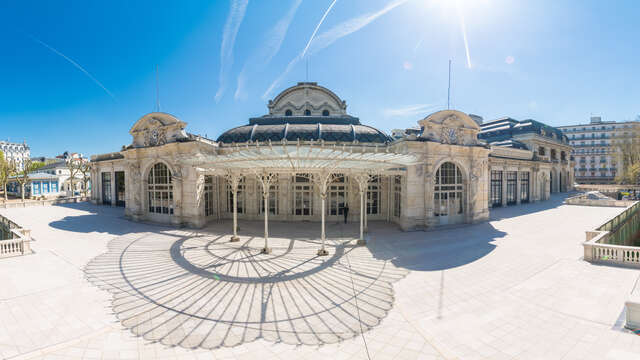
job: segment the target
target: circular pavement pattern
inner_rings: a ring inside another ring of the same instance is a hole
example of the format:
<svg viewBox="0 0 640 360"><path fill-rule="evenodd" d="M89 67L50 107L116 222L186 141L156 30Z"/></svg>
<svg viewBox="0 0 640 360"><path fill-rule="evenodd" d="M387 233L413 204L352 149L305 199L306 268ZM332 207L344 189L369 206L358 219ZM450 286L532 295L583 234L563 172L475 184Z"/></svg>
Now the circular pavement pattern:
<svg viewBox="0 0 640 360"><path fill-rule="evenodd" d="M379 324L393 306L394 299L392 283L406 275L409 271L394 266L389 260L375 259L366 246L356 246L353 238L327 241L329 256L317 257L318 240L277 238L270 239L271 255L260 254L265 241L258 237L244 237L238 242L229 242L229 236L176 230L171 231L125 235L110 241L107 252L90 261L85 268L86 276L91 282L113 294L113 311L123 325L138 336L167 345L191 348L214 348L222 346L234 346L260 338L276 342L314 345L337 342L357 335Z"/></svg>

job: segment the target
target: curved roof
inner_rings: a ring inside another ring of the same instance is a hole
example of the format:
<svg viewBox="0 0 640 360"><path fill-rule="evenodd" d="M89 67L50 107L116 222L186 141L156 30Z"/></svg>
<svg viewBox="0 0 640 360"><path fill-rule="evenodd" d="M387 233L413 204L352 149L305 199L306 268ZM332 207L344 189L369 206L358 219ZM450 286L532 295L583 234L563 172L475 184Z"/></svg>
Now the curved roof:
<svg viewBox="0 0 640 360"><path fill-rule="evenodd" d="M280 116L284 115L286 110L290 110L294 113L303 115L305 110L309 110L313 113L319 114L324 110L328 110L333 114L346 115L346 102L341 99L332 91L314 82L300 82L296 85L288 88L281 92L272 100L268 103L269 114L275 116Z"/></svg>
<svg viewBox="0 0 640 360"><path fill-rule="evenodd" d="M477 137L490 143L492 142L508 140L517 135L531 133L536 134L540 136L545 137L560 143L568 143L568 138L559 129L531 119L519 121L508 117L503 118L488 122L481 125L482 130Z"/></svg>
<svg viewBox="0 0 640 360"><path fill-rule="evenodd" d="M285 140L290 141L316 141L323 140L327 142L338 142L383 143L392 142L391 138L381 131L372 127L360 124L358 119L350 116L328 117L308 116L304 117L267 117L250 119L250 124L231 129L223 133L216 141L223 143L241 143L253 141L265 142L269 140L273 142Z"/></svg>
<svg viewBox="0 0 640 360"><path fill-rule="evenodd" d="M289 141L317 141L350 143L354 142L383 144L393 141L390 137L380 130L361 124L358 118L346 114L346 103L331 91L315 83L306 82L298 84L283 91L273 100L269 102L269 115L249 119L249 124L228 130L218 137L217 141L221 143L229 143L264 142L269 141L276 142L284 140Z"/></svg>

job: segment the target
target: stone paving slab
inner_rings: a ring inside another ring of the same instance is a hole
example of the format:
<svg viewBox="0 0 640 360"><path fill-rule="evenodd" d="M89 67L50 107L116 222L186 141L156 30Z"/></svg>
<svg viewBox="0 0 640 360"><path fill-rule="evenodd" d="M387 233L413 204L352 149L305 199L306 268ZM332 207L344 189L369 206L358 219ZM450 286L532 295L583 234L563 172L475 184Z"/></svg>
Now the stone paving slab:
<svg viewBox="0 0 640 360"><path fill-rule="evenodd" d="M229 347L188 349L159 339L139 336L132 330L149 312L134 310L137 306L150 306L132 288L154 289L163 286L186 289L185 278L202 281L201 292L218 281L237 289L257 287L246 279L273 278L259 283L285 289L284 282L309 294L313 287L302 287L303 282L322 283L321 294L332 288L344 301L344 314L355 312L354 298L348 298L348 278L354 273L345 267L346 255L327 267L313 257L312 249L317 249L317 223L289 224L281 230L274 223L274 253L270 261L254 260L254 251L261 246L261 223L241 223L243 242L236 245L223 241L228 223L215 224L198 232L130 222L122 218L122 209L82 204L21 209L0 209L0 213L33 230L35 255L0 260L0 358L101 359L371 359L640 359L640 338L619 328L625 299L638 279L639 270L592 265L581 260L584 232L618 213L621 209L561 206L562 196L555 196L548 202L492 210L492 219L488 223L428 232L400 232L391 224L371 222L371 238L366 248L349 247L349 239L357 236L357 225L329 225L330 252L351 250L357 267L356 292L365 293L369 283L379 287L368 306L385 304L362 332L354 331L342 341L296 345L297 341L262 335ZM321 325L335 330L340 322L331 322L302 306L307 296L282 296L272 299L279 309L292 309L320 322L305 324L307 330ZM241 297L226 295L226 307L253 316L253 308L263 303L240 301ZM122 272L134 280L126 291L104 291L96 286L96 271L108 275L100 288L122 286ZM113 269L113 256L131 243L121 272ZM284 320L292 335L299 326L290 315L278 311L273 319ZM184 303L190 292L183 292L183 301L172 302L172 309L194 309ZM333 309L331 302L318 302L314 308ZM286 253L292 237L300 247ZM228 312L211 318L222 319L234 319ZM179 324L194 324L186 313ZM381 274L380 280L372 281L371 271ZM210 301L201 300L198 308L206 309ZM169 282L157 281L185 273ZM153 294L164 296L173 292L165 290ZM134 323L122 322L127 313ZM178 246L175 239L184 239Z"/></svg>

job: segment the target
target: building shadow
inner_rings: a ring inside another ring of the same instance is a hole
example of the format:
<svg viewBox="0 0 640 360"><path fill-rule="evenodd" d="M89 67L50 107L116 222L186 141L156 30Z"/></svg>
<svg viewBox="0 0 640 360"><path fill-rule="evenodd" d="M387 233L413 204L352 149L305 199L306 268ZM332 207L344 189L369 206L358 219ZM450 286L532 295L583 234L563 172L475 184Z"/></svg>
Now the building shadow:
<svg viewBox="0 0 640 360"><path fill-rule="evenodd" d="M124 208L118 207L100 206L85 202L76 203L53 205L53 206L82 211L87 214L79 215L66 216L62 219L50 222L49 226L55 229L73 232L84 233L96 232L117 235L122 235L138 231L158 231L162 229L170 229L170 227L134 222L129 220L124 217Z"/></svg>
<svg viewBox="0 0 640 360"><path fill-rule="evenodd" d="M565 199L571 196L575 196L577 193L573 192L571 193L556 193L552 194L549 200L542 201L531 203L527 203L502 207L490 208L490 221L499 220L521 216L543 211L562 206Z"/></svg>
<svg viewBox="0 0 640 360"><path fill-rule="evenodd" d="M496 246L493 241L506 235L506 233L496 229L488 222L440 230L421 232L401 232L390 227L386 223L370 223L371 230L370 239L367 246L375 258L390 261L396 266L416 271L438 271L457 267L471 263L485 256L494 250Z"/></svg>

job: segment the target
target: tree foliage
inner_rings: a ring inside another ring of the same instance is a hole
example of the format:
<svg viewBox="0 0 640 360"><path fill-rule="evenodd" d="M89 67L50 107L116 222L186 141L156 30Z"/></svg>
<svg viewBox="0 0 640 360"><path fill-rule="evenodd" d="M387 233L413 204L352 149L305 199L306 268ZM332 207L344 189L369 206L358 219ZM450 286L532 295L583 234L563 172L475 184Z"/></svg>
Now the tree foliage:
<svg viewBox="0 0 640 360"><path fill-rule="evenodd" d="M614 141L614 148L618 157L618 164L619 170L615 179L616 182L620 184L640 184L640 125L635 125L635 124L622 134L617 136Z"/></svg>
<svg viewBox="0 0 640 360"><path fill-rule="evenodd" d="M4 198L6 202L7 198L7 185L10 177L14 172L14 164L11 162L5 159L4 153L0 150L0 186L3 190Z"/></svg>

